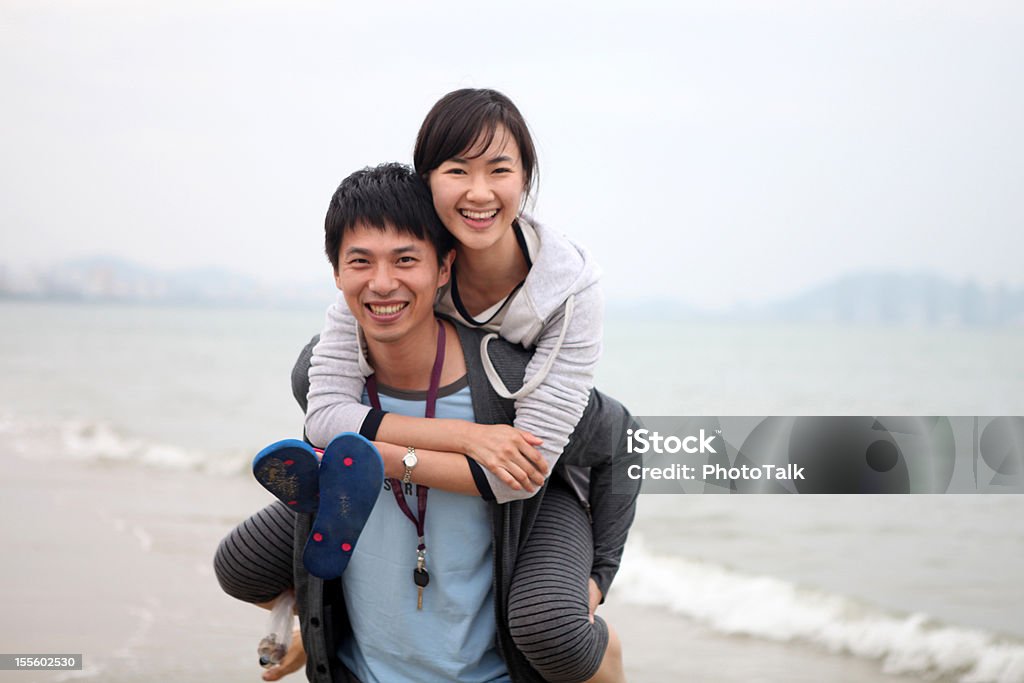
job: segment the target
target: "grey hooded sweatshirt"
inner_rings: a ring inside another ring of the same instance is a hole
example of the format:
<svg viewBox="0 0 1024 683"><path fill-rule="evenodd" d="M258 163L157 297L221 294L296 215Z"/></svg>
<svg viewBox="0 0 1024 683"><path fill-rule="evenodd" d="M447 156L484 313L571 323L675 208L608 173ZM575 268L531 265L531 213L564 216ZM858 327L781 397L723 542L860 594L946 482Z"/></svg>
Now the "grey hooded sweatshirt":
<svg viewBox="0 0 1024 683"><path fill-rule="evenodd" d="M600 353L603 330L603 295L598 284L601 272L586 250L567 238L528 219L519 218L522 230L529 235L531 267L524 283L507 304L499 325L483 327L492 333L482 339L480 354L490 384L501 397L515 399L515 426L544 440L539 449L552 471L587 406ZM366 377L374 372L366 360L356 321L340 293L335 303L327 310L325 327L313 352L309 375L310 385L305 427L308 440L322 448L339 432L356 431L373 440L384 414L360 403ZM498 336L533 351L521 388L514 392L507 389L492 364L486 348L491 338ZM514 490L489 471L481 469L498 504L533 496L526 490ZM468 323L454 308L447 291L443 288L438 297L437 311Z"/></svg>

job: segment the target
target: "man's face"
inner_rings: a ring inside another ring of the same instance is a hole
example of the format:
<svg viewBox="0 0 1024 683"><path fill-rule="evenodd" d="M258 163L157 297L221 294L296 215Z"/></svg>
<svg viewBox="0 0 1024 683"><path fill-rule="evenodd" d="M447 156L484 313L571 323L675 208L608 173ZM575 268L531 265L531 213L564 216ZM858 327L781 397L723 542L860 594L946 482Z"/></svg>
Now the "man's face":
<svg viewBox="0 0 1024 683"><path fill-rule="evenodd" d="M450 252L439 267L435 250L429 242L390 228L383 230L359 224L344 234L339 252L339 262L336 283L367 338L384 343L397 341L422 324L433 324L433 308L437 289L448 282L454 252Z"/></svg>

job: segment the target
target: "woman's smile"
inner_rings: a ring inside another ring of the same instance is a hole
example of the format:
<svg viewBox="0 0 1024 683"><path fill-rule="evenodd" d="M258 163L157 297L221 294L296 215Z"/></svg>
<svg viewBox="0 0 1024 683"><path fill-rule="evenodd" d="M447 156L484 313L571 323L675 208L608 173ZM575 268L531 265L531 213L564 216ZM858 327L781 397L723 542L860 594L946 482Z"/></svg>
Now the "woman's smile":
<svg viewBox="0 0 1024 683"><path fill-rule="evenodd" d="M485 230L493 225L500 210L496 209L485 211L477 211L465 209L460 209L459 211L465 223L471 228L475 230Z"/></svg>

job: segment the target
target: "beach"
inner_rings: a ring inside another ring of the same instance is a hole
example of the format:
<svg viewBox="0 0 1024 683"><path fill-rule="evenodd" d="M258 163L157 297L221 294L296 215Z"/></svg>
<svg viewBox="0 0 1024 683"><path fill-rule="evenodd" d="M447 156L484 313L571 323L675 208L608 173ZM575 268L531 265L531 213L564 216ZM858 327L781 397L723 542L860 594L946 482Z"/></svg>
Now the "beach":
<svg viewBox="0 0 1024 683"><path fill-rule="evenodd" d="M6 476L0 481L5 519L3 537L5 556L2 566L5 606L0 637L5 653L82 653L82 672L2 672L0 678L15 681L56 681L82 679L113 681L220 680L229 681L257 680L255 647L266 619L262 610L234 601L219 591L210 562L218 541L244 511L257 509L267 496L262 490L237 477L218 480L188 472L171 472L111 464L29 461L4 457Z"/></svg>
<svg viewBox="0 0 1024 683"><path fill-rule="evenodd" d="M597 564L620 549L604 530L632 525L607 598L597 611L619 634L630 683L1024 683L1024 202L1024 96L1016 81L1024 58L1024 2L716 2L477 3L89 2L0 2L5 188L0 225L0 683L260 682L257 646L270 628L270 612L226 595L212 564L221 539L274 499L252 476L253 457L272 443L306 437L306 391L293 367L314 336L348 325L331 304L355 297L387 337L359 367L385 385L427 389L401 362L432 350L409 342L407 323L432 303L417 238L442 226L457 245L453 262L433 239L457 317L534 354L517 395L518 426L536 431L554 473L566 439L613 466L592 492ZM444 515L444 492L434 491L430 521L448 534L420 533L434 585L424 592L425 629L398 631L387 606L397 554L384 552L363 584L355 562L344 598L369 597L352 615L358 635L407 648L409 662L439 659L473 639L437 624L463 624L486 642L496 631L475 608L442 623L443 610L486 594L486 538L460 534L448 519L482 530L484 519ZM417 481L487 495L478 468L432 458L428 446L461 452L500 479L493 434L476 445L380 418L319 403L359 394L334 381L315 396L308 440L322 446L343 431L379 432L421 456ZM487 421L479 378L504 397L518 379L486 360L491 334L466 355L472 383L441 367L459 416ZM623 405L633 417L610 425L576 417L591 388ZM79 671L4 670L8 659L81 655ZM349 176L382 163L405 167L416 187ZM634 518L601 505L642 480ZM320 354L310 368L352 367L351 348ZM538 539L507 523L495 554ZM629 462L605 451L603 434L622 427ZM387 238L339 248L339 235L375 235ZM457 361L464 335L447 336L445 358ZM386 677L371 651L363 678ZM517 571L495 556L496 583Z"/></svg>
<svg viewBox="0 0 1024 683"><path fill-rule="evenodd" d="M250 479L238 476L177 472L113 463L74 463L4 457L6 476L0 479L0 498L3 502L5 559L1 575L6 602L0 635L5 651L29 653L81 653L84 664L81 672L1 672L0 679L29 683L96 679L113 683L179 680L214 680L237 683L261 680L255 650L269 613L231 599L219 590L210 562L218 541L240 518L270 501L269 495ZM878 663L827 653L821 649L718 634L659 609L632 605L615 599L598 610L622 635L630 681L650 683L681 678L704 681L885 681L893 683L920 679L882 675Z"/></svg>

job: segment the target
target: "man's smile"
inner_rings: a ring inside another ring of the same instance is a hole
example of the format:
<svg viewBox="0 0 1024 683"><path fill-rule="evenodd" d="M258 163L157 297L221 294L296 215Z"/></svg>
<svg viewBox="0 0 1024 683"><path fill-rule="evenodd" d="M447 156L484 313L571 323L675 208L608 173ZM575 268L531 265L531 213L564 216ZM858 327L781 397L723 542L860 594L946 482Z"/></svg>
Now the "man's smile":
<svg viewBox="0 0 1024 683"><path fill-rule="evenodd" d="M374 319L382 322L386 322L397 318L401 313L408 306L408 302L383 302L379 303L366 303L365 307Z"/></svg>

